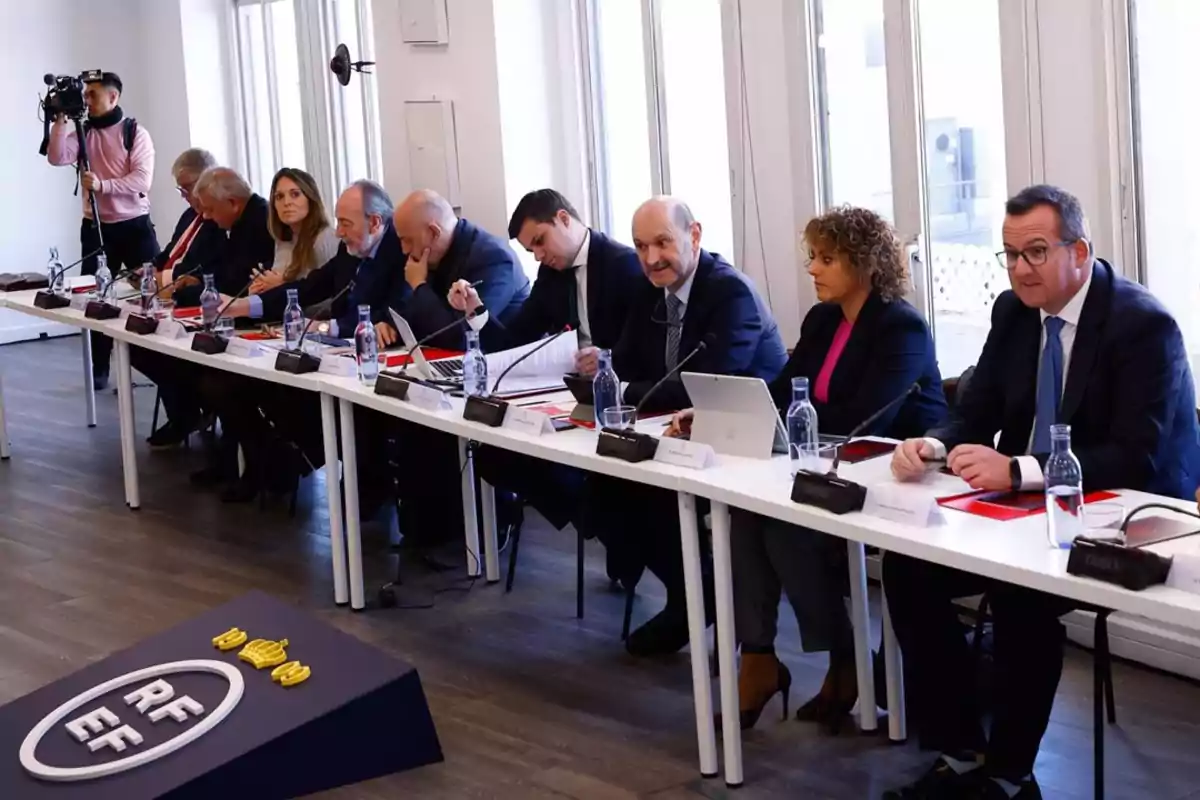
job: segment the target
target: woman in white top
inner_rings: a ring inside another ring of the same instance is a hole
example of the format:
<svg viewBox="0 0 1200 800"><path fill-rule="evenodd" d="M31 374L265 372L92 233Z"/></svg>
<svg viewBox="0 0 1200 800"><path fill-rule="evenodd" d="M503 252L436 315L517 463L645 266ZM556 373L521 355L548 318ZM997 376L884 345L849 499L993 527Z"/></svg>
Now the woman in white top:
<svg viewBox="0 0 1200 800"><path fill-rule="evenodd" d="M253 295L280 285L300 280L313 270L323 265L337 253L339 241L330 223L314 179L305 171L292 168L283 168L277 172L272 182L268 228L275 241L275 259L271 271L259 273L250 289Z"/></svg>

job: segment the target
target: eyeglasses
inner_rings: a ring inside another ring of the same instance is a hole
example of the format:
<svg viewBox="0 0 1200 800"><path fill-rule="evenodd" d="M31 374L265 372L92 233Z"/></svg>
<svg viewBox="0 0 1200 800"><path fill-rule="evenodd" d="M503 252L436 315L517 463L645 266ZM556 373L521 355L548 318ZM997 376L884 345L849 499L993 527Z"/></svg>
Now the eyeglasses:
<svg viewBox="0 0 1200 800"><path fill-rule="evenodd" d="M1074 245L1079 240L1065 240L1053 244L1045 245L1035 245L1023 250L1016 250L1006 249L996 253L996 257L1001 266L1010 271L1016 268L1019 260L1023 258L1030 267L1036 267L1044 265L1047 261L1051 250L1058 247Z"/></svg>
<svg viewBox="0 0 1200 800"><path fill-rule="evenodd" d="M193 192L194 184L189 186L179 185L175 186L177 191L182 198L187 199L191 197Z"/></svg>

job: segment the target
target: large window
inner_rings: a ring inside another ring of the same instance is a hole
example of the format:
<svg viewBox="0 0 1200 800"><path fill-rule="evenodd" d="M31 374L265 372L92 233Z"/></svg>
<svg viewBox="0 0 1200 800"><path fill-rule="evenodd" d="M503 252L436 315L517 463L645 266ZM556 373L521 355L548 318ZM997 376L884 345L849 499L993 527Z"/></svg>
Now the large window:
<svg viewBox="0 0 1200 800"><path fill-rule="evenodd" d="M337 44L346 43L354 60L371 60L372 43L368 0L236 0L236 27L239 61L239 87L244 171L257 192L266 194L275 171L284 166L306 169L315 176L330 206L338 191L355 178L380 176L379 137L373 77L353 75L349 86L341 87L327 66Z"/></svg>
<svg viewBox="0 0 1200 800"><path fill-rule="evenodd" d="M656 192L676 195L688 203L702 225L704 248L734 257L729 159L725 105L725 84L720 0L590 0L589 7L591 68L595 103L596 179L599 191L599 224L618 239L630 242L632 214L639 204Z"/></svg>

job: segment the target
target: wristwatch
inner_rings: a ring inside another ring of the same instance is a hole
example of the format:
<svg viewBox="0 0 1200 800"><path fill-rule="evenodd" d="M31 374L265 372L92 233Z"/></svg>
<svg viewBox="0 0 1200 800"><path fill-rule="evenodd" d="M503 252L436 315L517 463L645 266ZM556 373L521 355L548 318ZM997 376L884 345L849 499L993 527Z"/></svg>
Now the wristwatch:
<svg viewBox="0 0 1200 800"><path fill-rule="evenodd" d="M1020 465L1016 457L1010 458L1009 466L1012 492L1019 491L1022 483L1022 477Z"/></svg>

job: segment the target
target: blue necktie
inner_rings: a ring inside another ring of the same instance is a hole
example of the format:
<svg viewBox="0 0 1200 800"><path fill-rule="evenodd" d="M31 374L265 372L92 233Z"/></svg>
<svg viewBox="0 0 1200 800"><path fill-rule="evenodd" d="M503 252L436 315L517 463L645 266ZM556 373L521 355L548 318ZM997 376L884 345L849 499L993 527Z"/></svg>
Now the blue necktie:
<svg viewBox="0 0 1200 800"><path fill-rule="evenodd" d="M1038 376L1035 426L1031 453L1035 454L1048 453L1050 449L1050 427L1058 422L1058 412L1062 396L1064 355L1060 334L1065 323L1061 318L1047 317L1044 323L1046 336Z"/></svg>

